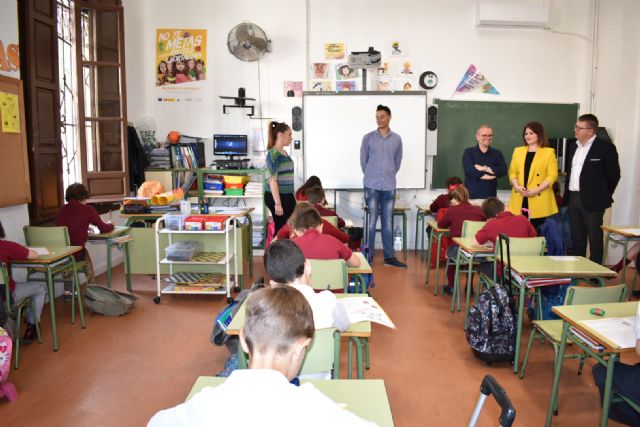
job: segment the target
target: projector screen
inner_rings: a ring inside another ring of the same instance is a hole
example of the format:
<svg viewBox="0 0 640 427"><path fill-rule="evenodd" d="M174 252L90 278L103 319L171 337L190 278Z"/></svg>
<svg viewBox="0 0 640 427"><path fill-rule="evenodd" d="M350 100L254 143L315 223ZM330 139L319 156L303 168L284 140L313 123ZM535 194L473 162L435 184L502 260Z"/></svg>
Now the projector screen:
<svg viewBox="0 0 640 427"><path fill-rule="evenodd" d="M363 189L363 175L360 165L360 149L363 136L377 128L375 118L376 107L380 104L388 106L392 113L390 129L401 136L403 144L403 157L401 167L397 175L397 189L424 189L426 185L426 92L416 91L414 92L355 92L349 93L303 92L303 148L305 181L311 175L319 176L325 189Z"/></svg>

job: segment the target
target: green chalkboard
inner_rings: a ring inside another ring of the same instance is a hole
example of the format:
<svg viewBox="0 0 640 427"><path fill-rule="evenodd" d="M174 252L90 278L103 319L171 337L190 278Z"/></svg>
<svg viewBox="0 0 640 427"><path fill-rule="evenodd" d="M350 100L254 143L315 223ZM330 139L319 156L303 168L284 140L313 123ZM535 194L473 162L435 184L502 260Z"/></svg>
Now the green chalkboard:
<svg viewBox="0 0 640 427"><path fill-rule="evenodd" d="M486 124L491 126L494 134L493 147L501 150L508 167L515 147L523 144L522 133L525 124L532 121L538 121L544 125L549 138L574 138L573 127L578 116L579 104L563 104L507 102L464 101L434 100L438 107L437 154L433 160L432 188L443 188L447 177L458 176L464 180L464 174L462 166L462 156L465 149L477 144L475 135L479 125ZM497 184L499 189L510 189L507 177L502 177Z"/></svg>

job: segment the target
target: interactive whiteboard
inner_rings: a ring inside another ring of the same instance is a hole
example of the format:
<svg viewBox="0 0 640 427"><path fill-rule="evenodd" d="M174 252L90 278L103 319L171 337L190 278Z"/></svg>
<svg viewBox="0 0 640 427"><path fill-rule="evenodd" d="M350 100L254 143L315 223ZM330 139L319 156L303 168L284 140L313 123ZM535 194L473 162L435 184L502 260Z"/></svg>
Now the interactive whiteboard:
<svg viewBox="0 0 640 427"><path fill-rule="evenodd" d="M363 136L377 128L375 118L376 107L380 104L390 107L392 114L390 129L401 136L403 144L403 157L401 167L397 175L397 189L423 189L426 185L426 92L420 91L410 92L355 92L347 93L303 92L303 150L305 179L312 175L319 176L325 189L363 189L363 175L360 165L360 150Z"/></svg>

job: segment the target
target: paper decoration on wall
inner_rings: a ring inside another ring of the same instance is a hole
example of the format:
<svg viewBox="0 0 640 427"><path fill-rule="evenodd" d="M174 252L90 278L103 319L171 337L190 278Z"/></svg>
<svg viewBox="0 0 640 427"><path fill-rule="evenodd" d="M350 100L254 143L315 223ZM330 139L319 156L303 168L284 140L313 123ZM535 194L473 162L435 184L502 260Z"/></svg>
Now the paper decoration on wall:
<svg viewBox="0 0 640 427"><path fill-rule="evenodd" d="M156 71L155 76L156 86L174 85L196 81L206 80L206 42L207 30L189 29L157 29L156 34Z"/></svg>
<svg viewBox="0 0 640 427"><path fill-rule="evenodd" d="M317 91L324 92L333 91L333 82L330 80L313 80L311 81L310 90L313 91Z"/></svg>
<svg viewBox="0 0 640 427"><path fill-rule="evenodd" d="M398 75L405 76L413 75L414 73L413 68L414 70L414 65L411 61L407 60L401 63L401 68Z"/></svg>
<svg viewBox="0 0 640 427"><path fill-rule="evenodd" d="M303 85L302 81L285 81L283 87L283 96L287 97L289 96L288 92L293 91L294 96L297 97L302 97Z"/></svg>
<svg viewBox="0 0 640 427"><path fill-rule="evenodd" d="M420 89L416 83L416 79L396 79L395 84L395 90L398 91L407 91L418 90Z"/></svg>
<svg viewBox="0 0 640 427"><path fill-rule="evenodd" d="M324 46L325 59L345 59L345 45L342 41L338 43L325 43Z"/></svg>
<svg viewBox="0 0 640 427"><path fill-rule="evenodd" d="M356 89L356 84L355 80L345 80L341 81L337 81L336 84L336 90L339 92L351 91L355 91Z"/></svg>
<svg viewBox="0 0 640 427"><path fill-rule="evenodd" d="M2 122L2 132L7 133L20 133L19 101L18 95L4 92L0 92L0 118Z"/></svg>
<svg viewBox="0 0 640 427"><path fill-rule="evenodd" d="M403 57L408 55L408 47L406 41L398 40L392 40L389 44L388 51L388 55L392 57Z"/></svg>
<svg viewBox="0 0 640 427"><path fill-rule="evenodd" d="M329 63L323 62L316 62L311 64L311 74L313 79L325 79L329 78L329 73L330 67Z"/></svg>
<svg viewBox="0 0 640 427"><path fill-rule="evenodd" d="M336 64L336 80L345 80L352 79L356 78L360 76L360 70L351 68L348 64L342 63Z"/></svg>
<svg viewBox="0 0 640 427"><path fill-rule="evenodd" d="M377 70L377 76L383 77L384 76L389 76L390 74L390 62L386 61L381 63Z"/></svg>
<svg viewBox="0 0 640 427"><path fill-rule="evenodd" d="M501 94L497 90L482 73L478 72L475 65L471 64L468 68L457 87L454 93L463 93L478 92L488 94L497 95Z"/></svg>
<svg viewBox="0 0 640 427"><path fill-rule="evenodd" d="M378 91L390 91L391 89L391 80L386 78L380 78L375 81L375 90Z"/></svg>

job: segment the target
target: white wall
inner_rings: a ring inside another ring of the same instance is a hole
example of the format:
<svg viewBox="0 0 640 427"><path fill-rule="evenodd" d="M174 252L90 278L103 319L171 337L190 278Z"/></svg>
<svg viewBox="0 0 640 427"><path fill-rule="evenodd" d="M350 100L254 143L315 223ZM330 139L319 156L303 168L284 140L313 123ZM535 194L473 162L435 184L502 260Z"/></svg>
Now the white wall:
<svg viewBox="0 0 640 427"><path fill-rule="evenodd" d="M164 0L124 0L126 31L128 101L129 118L135 121L147 116L155 117L160 137L172 128L205 137L215 132L249 132L261 122L249 120L239 112L223 115L220 95L235 94L239 86L246 87L248 97L261 95L262 115L291 122L291 107L300 100L282 97L283 80L304 80L306 90L307 62L321 61L324 42L344 41L348 51L364 50L370 46L382 48L395 39L405 40L418 71L433 70L439 75L439 84L428 96L448 99L469 64L474 63L501 92L500 96L480 95L457 95L454 99L480 99L500 101L579 102L581 113L589 112L591 96L593 23L595 11L594 1L579 0L545 1L551 7L550 31L534 30L478 29L474 26L476 0L437 1L387 0L307 0L248 1L240 2L194 0L177 3ZM614 136L621 152L623 173L628 183L621 183L613 213L614 222L627 223L637 221L637 208L632 215L629 208L637 206L637 195L624 204L620 191L637 191L638 176L629 176L638 159L632 148L638 139L638 27L638 4L632 0L613 0L600 3L600 33L601 43L595 114L599 114L604 125L615 129ZM208 28L206 101L196 108L177 108L154 100L154 36L157 28ZM257 63L244 63L234 58L226 49L227 32L235 25L247 19L262 27L273 41L273 52L260 61L260 83ZM355 218L360 216L361 193L340 193L338 204L339 214ZM405 191L400 195L408 205L429 203L439 191ZM299 179L302 175L300 154L294 153ZM414 215L409 221L409 241L414 237ZM372 115L371 128L376 127Z"/></svg>

